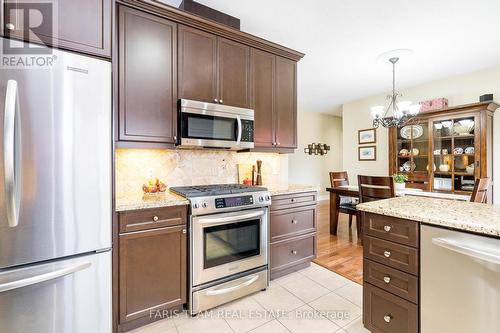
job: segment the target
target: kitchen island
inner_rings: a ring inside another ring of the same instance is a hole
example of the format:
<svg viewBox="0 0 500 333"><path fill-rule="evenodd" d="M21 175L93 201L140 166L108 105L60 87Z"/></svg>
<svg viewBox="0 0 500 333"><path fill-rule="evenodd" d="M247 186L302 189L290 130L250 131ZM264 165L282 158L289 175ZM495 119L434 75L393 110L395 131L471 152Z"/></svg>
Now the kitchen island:
<svg viewBox="0 0 500 333"><path fill-rule="evenodd" d="M360 204L356 207L362 212L364 245L363 254L363 322L365 327L373 332L456 332L495 332L500 330L500 320L487 315L489 309L500 307L500 206L430 198L406 196Z"/></svg>

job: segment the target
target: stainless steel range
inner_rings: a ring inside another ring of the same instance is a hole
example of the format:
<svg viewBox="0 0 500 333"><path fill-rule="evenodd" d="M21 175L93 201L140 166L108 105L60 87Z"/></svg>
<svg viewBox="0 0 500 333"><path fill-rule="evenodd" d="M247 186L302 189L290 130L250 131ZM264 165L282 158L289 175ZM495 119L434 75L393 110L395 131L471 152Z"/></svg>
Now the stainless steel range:
<svg viewBox="0 0 500 333"><path fill-rule="evenodd" d="M268 284L268 225L269 215L268 208L271 203L271 197L266 188L233 184L218 185L175 187L170 188L171 191L189 199L191 206L189 248L190 252L189 297L189 310L194 314L266 288Z"/></svg>

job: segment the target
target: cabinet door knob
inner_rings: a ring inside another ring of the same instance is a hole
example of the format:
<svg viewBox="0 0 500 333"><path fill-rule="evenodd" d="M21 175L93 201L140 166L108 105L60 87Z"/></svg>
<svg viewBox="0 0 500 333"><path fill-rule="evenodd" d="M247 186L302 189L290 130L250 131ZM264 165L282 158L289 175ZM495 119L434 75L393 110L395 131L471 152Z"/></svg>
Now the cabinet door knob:
<svg viewBox="0 0 500 333"><path fill-rule="evenodd" d="M296 250L292 250L291 252L293 255L297 255L297 251Z"/></svg>
<svg viewBox="0 0 500 333"><path fill-rule="evenodd" d="M15 30L15 25L11 23L7 23L5 26L8 30Z"/></svg>
<svg viewBox="0 0 500 333"><path fill-rule="evenodd" d="M158 216L153 216L153 221L156 222L160 219L159 218Z"/></svg>
<svg viewBox="0 0 500 333"><path fill-rule="evenodd" d="M277 142L278 147L280 144L280 142Z"/></svg>
<svg viewBox="0 0 500 333"><path fill-rule="evenodd" d="M175 142L177 140L177 136L175 134L173 138L174 140Z"/></svg>
<svg viewBox="0 0 500 333"><path fill-rule="evenodd" d="M391 254L391 252L389 251L384 251L384 253L383 253L385 257L389 258Z"/></svg>
<svg viewBox="0 0 500 333"><path fill-rule="evenodd" d="M389 276L384 276L383 279L386 284L389 284L391 280L391 277Z"/></svg>
<svg viewBox="0 0 500 333"><path fill-rule="evenodd" d="M223 104L223 100L221 98L220 100L220 104Z"/></svg>
<svg viewBox="0 0 500 333"><path fill-rule="evenodd" d="M295 198L292 198L291 201L293 204L295 202Z"/></svg>
<svg viewBox="0 0 500 333"><path fill-rule="evenodd" d="M186 228L185 230L184 228L182 231L183 234L186 234L187 232Z"/></svg>
<svg viewBox="0 0 500 333"><path fill-rule="evenodd" d="M388 232L391 230L391 226L387 225L385 225L384 228L385 231Z"/></svg>
<svg viewBox="0 0 500 333"><path fill-rule="evenodd" d="M214 99L214 102L217 103L219 102L218 99Z"/></svg>
<svg viewBox="0 0 500 333"><path fill-rule="evenodd" d="M297 224L297 221L296 220L292 220L291 223L293 224Z"/></svg>
<svg viewBox="0 0 500 333"><path fill-rule="evenodd" d="M384 316L384 321L388 323L391 321L392 317L392 315L388 314Z"/></svg>

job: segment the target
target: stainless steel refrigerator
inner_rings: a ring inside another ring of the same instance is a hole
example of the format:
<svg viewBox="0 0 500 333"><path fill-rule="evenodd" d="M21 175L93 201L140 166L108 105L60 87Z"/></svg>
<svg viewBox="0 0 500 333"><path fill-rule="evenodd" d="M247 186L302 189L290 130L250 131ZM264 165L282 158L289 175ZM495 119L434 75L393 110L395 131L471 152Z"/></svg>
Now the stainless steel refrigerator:
<svg viewBox="0 0 500 333"><path fill-rule="evenodd" d="M21 66L0 68L0 332L74 333L111 332L111 127L111 66L109 62L68 52L52 50L53 62L51 66Z"/></svg>

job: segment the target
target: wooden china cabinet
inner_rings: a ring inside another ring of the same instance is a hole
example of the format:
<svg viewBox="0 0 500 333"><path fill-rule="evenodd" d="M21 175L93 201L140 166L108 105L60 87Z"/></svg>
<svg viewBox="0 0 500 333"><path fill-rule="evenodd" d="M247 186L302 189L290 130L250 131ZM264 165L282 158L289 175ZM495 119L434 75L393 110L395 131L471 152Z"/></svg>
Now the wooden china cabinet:
<svg viewBox="0 0 500 333"><path fill-rule="evenodd" d="M423 190L462 194L471 194L475 179L486 177L492 177L493 141L493 113L500 106L491 102L482 102L425 112L402 128L389 128L389 174L404 174L408 176L407 186L413 188L419 188Z"/></svg>

